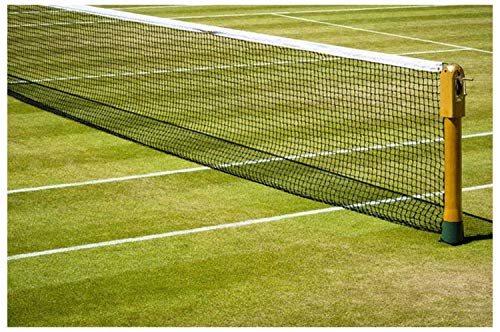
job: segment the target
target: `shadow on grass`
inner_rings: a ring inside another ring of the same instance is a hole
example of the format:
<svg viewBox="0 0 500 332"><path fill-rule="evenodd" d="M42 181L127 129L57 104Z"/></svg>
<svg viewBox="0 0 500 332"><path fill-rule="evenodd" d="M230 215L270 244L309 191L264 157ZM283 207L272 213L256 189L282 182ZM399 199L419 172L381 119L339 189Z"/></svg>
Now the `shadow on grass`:
<svg viewBox="0 0 500 332"><path fill-rule="evenodd" d="M465 236L464 240L462 244L467 244L476 241L486 240L490 240L493 239L493 234L491 233L487 234L481 234L469 236Z"/></svg>
<svg viewBox="0 0 500 332"><path fill-rule="evenodd" d="M465 236L464 240L461 244L466 244L477 241L485 240L489 240L493 239L493 220L488 218L483 217L464 212L464 220Z"/></svg>

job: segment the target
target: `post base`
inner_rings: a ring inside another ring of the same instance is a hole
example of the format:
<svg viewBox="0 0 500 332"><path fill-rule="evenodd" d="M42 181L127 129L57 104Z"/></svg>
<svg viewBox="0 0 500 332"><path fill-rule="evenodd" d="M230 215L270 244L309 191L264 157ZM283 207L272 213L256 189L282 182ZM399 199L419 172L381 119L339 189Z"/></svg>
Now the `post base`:
<svg viewBox="0 0 500 332"><path fill-rule="evenodd" d="M464 232L463 221L457 222L451 222L443 221L442 226L441 241L453 245L457 245L462 243L464 239Z"/></svg>

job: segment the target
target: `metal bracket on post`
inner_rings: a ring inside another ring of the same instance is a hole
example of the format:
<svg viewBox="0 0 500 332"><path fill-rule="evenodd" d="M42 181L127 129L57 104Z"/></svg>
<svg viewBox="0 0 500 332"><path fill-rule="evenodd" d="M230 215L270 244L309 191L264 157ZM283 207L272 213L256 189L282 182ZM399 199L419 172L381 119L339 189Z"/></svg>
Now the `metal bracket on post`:
<svg viewBox="0 0 500 332"><path fill-rule="evenodd" d="M444 212L442 226L441 241L449 244L456 245L462 243L464 239L464 234L462 212L462 163L461 140L461 119L465 114L465 98L464 73L462 68L455 64L444 66L440 77L441 101L441 113L444 123L445 180L444 207Z"/></svg>

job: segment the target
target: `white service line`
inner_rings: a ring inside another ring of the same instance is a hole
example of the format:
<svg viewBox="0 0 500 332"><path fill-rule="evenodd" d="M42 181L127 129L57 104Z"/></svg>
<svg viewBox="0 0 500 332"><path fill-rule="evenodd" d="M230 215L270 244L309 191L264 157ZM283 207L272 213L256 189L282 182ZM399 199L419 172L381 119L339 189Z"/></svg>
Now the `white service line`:
<svg viewBox="0 0 500 332"><path fill-rule="evenodd" d="M492 51L485 50L464 46L436 41L414 37L407 36L403 35L384 32L368 29L361 28L333 23L311 19L275 13L274 16L282 17L297 20L314 23L326 25L348 29L376 34L405 39L434 44L445 46L453 47L465 50L475 51L478 52L492 54Z"/></svg>
<svg viewBox="0 0 500 332"><path fill-rule="evenodd" d="M430 139L419 141L414 141L397 143L385 145L380 145L368 147L362 147L351 149L344 149L340 150L289 156L240 162L236 162L219 165L217 166L221 168L230 167L260 163L264 163L276 161L289 160L314 157L365 151L404 146L408 146L428 143L442 141L442 137L435 139ZM60 184L51 185L36 187L23 188L8 190L6 194L11 194L36 191L80 186L123 181L152 177L207 170L211 169L210 167L200 167L166 171L144 174L121 177L102 179L84 181L80 182ZM473 138L493 135L493 132L485 132L467 135L463 135L461 139Z"/></svg>
<svg viewBox="0 0 500 332"><path fill-rule="evenodd" d="M249 220L239 222L209 226L150 235L131 238L127 238L101 242L75 246L48 250L8 256L7 261L41 256L44 256L74 251L118 245L128 243L139 242L163 238L222 229L232 228L262 223L277 221L281 220L313 215L317 214L345 210L341 207L329 207L331 208L318 209L276 216ZM411 197L401 197L396 198L353 204L352 207L358 207L372 205L382 204L411 199ZM468 191L492 188L494 184L488 184L479 186L464 188L463 191ZM414 198L442 194L442 192L436 193L429 193L413 196Z"/></svg>
<svg viewBox="0 0 500 332"><path fill-rule="evenodd" d="M191 16L184 16L168 17L171 19L180 19L207 18L230 17L234 17L257 16L269 15L280 14L293 14L316 13L343 12L367 11L374 10L382 10L401 9L424 8L433 7L437 7L430 5L425 5L417 6L413 5L411 6L403 6L381 7L374 7L352 8L333 9L311 10L294 11L274 12L243 13L241 14L217 14L213 15Z"/></svg>

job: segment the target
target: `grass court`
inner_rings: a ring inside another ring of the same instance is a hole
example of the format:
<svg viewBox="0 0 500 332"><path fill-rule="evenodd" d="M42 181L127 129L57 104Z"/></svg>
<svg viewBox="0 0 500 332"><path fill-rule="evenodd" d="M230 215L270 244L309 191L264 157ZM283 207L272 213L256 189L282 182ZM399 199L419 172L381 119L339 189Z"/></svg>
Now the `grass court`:
<svg viewBox="0 0 500 332"><path fill-rule="evenodd" d="M319 203L247 181L135 144L29 106L8 97L8 326L493 326L492 224L465 224L466 244L454 247L437 242L440 236ZM492 6L121 6L126 11L355 48L460 64L474 81L468 83L467 107L463 125L463 160L464 211L492 219Z"/></svg>

